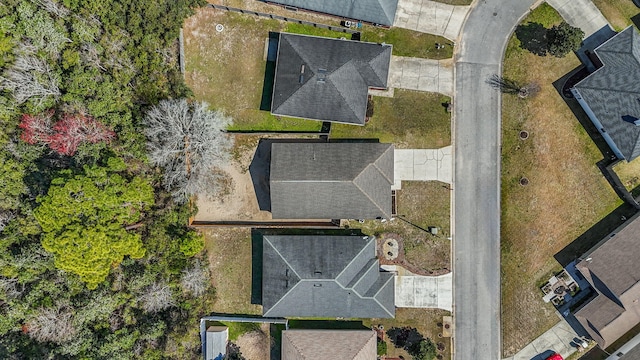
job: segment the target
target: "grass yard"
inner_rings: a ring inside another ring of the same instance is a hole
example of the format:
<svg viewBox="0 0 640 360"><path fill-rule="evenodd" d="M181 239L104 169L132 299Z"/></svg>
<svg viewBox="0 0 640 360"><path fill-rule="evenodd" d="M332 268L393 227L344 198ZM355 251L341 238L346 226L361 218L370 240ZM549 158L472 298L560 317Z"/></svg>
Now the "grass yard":
<svg viewBox="0 0 640 360"><path fill-rule="evenodd" d="M252 276L252 245L251 232L249 228L220 227L203 230L205 237L205 246L209 258L212 282L216 290L216 301L210 311L218 313L256 315L262 315L262 308L258 305L251 304Z"/></svg>
<svg viewBox="0 0 640 360"><path fill-rule="evenodd" d="M519 40L514 35L509 42L504 61L504 77L518 81L539 83L543 87L537 97L525 100L509 95L503 95L502 198L501 236L502 262L502 317L503 351L505 356L512 355L559 321L552 306L544 303L538 285L552 273L561 269L561 265L554 259L554 255L611 212L622 203L595 166L603 156L552 84L581 64L573 54L561 59L549 56L539 57L521 48ZM523 22L537 22L547 27L563 20L550 6L543 4L531 13ZM518 133L524 129L530 133L528 140L519 140ZM523 177L530 179L528 186L521 186L518 181Z"/></svg>
<svg viewBox="0 0 640 360"><path fill-rule="evenodd" d="M613 168L616 173L626 188L627 190L631 192L634 197L640 195L640 161L633 161L629 163L625 161L622 161L617 164Z"/></svg>
<svg viewBox="0 0 640 360"><path fill-rule="evenodd" d="M451 242L447 239L450 235L450 191L448 185L435 181L427 182L403 182L402 187L397 196L399 216L392 221L382 222L375 220L370 220L363 223L351 220L348 224L350 228L361 228L364 234L377 236L390 233L398 234L403 241L406 260L411 264L427 272L439 274L449 272L450 266L450 252ZM426 231L429 226L436 226L441 230L435 237Z"/></svg>
<svg viewBox="0 0 640 360"><path fill-rule="evenodd" d="M443 359L451 359L451 343L449 338L442 338L437 335L442 333L442 327L438 325L443 322L443 316L451 316L450 312L444 310L432 309L418 309L400 308L396 310L396 315L395 319L372 319L363 321L363 324L369 328L373 326L383 325L385 332L393 327L403 327L407 326L415 328L426 338L430 338L436 346L440 342L444 347L444 351L437 351L441 354ZM385 340L387 343L387 356L396 358L401 356L405 359L413 358L403 349L394 347L394 346L385 335Z"/></svg>
<svg viewBox="0 0 640 360"><path fill-rule="evenodd" d="M616 31L620 31L633 23L631 18L640 14L640 9L633 4L632 0L593 0L593 2L600 10L605 17Z"/></svg>
<svg viewBox="0 0 640 360"><path fill-rule="evenodd" d="M394 142L397 148L439 148L451 144L451 117L443 104L450 102L450 98L445 95L407 90L395 89L394 98L382 97L373 97L374 113L369 122L364 126L358 126L343 124L332 124L330 138L376 138L383 142Z"/></svg>

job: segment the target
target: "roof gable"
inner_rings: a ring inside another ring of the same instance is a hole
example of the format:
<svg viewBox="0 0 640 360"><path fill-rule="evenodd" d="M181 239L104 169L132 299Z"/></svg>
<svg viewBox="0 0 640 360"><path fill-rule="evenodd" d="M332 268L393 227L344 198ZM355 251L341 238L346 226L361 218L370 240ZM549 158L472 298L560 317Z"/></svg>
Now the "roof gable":
<svg viewBox="0 0 640 360"><path fill-rule="evenodd" d="M366 219L391 216L391 186L393 182L393 145L376 143L274 143L272 147L270 177L271 210L273 218L298 218L321 219L329 218Z"/></svg>
<svg viewBox="0 0 640 360"><path fill-rule="evenodd" d="M345 40L281 33L279 42L271 110L273 114L320 120L359 124L364 125L369 87L386 88L391 56L391 46Z"/></svg>
<svg viewBox="0 0 640 360"><path fill-rule="evenodd" d="M640 36L631 25L597 48L595 52L604 65L574 86L602 124L603 127L629 162L640 155L640 126L633 125L634 120L640 118L640 87L636 84L640 83Z"/></svg>
<svg viewBox="0 0 640 360"><path fill-rule="evenodd" d="M360 360L375 360L377 356L376 346L377 336L375 332L371 330L285 330L282 334L282 360L311 360L320 358L327 359Z"/></svg>
<svg viewBox="0 0 640 360"><path fill-rule="evenodd" d="M398 0L268 0L276 3L329 14L352 19L390 26L393 25L398 2Z"/></svg>
<svg viewBox="0 0 640 360"><path fill-rule="evenodd" d="M375 238L363 236L291 235L265 235L263 239L263 312L265 316L300 317L347 317L358 318L381 317L392 317L395 312L393 274L379 271L379 264L375 256ZM271 261L279 256L282 261ZM351 273L347 277L341 275L346 272Z"/></svg>

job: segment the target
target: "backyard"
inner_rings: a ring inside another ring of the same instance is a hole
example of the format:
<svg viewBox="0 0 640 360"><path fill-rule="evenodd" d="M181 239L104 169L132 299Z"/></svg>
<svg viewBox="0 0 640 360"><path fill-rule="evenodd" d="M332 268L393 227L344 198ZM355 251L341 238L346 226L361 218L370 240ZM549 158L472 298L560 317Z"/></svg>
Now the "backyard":
<svg viewBox="0 0 640 360"><path fill-rule="evenodd" d="M539 285L553 272L560 270L561 265L554 259L555 255L611 212L622 203L597 168L596 163L602 159L602 155L581 124L552 84L580 65L578 60L572 53L563 58L537 56L523 49L517 36L513 36L509 42L504 61L504 77L523 83L535 82L541 85L541 90L537 97L524 100L512 95L503 95L502 200L501 234L502 264L502 315L503 355L510 356L559 321L552 306L543 302ZM538 23L547 28L562 21L561 17L550 6L543 4L533 11L522 23ZM519 134L524 129L530 136L525 140L521 140ZM521 185L521 178L529 179L525 186ZM589 242L599 239L585 239Z"/></svg>
<svg viewBox="0 0 640 360"><path fill-rule="evenodd" d="M619 161L613 168L623 184L629 192L631 192L634 197L640 195L640 161L625 162L627 161Z"/></svg>

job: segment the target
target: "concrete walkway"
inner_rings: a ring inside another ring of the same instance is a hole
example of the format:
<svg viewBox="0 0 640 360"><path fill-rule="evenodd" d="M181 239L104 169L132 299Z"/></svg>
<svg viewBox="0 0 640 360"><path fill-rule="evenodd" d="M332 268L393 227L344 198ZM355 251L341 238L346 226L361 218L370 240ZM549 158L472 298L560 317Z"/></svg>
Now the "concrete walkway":
<svg viewBox="0 0 640 360"><path fill-rule="evenodd" d="M396 149L394 152L394 178L395 182L392 189L397 190L401 188L401 181L440 181L451 185L453 168L452 161L452 147L448 146L438 149Z"/></svg>
<svg viewBox="0 0 640 360"><path fill-rule="evenodd" d="M574 27L578 27L585 32L585 38L593 34L603 27L608 25L607 21L596 6L592 2L591 0L547 0L548 4L558 11L565 21Z"/></svg>
<svg viewBox="0 0 640 360"><path fill-rule="evenodd" d="M399 0L393 26L431 34L439 35L451 40L455 40L457 38L470 6L454 6L427 0Z"/></svg>
<svg viewBox="0 0 640 360"><path fill-rule="evenodd" d="M570 345L574 338L577 338L578 336L565 320L563 320L529 344L514 356L503 359L506 360L539 360L540 355L548 351L554 351L566 358L578 349ZM540 360L544 360L544 358L540 358Z"/></svg>
<svg viewBox="0 0 640 360"><path fill-rule="evenodd" d="M396 307L412 308L437 308L452 311L453 288L452 273L439 276L423 276L414 274L400 267L393 265L384 265L381 267L388 271L396 272L395 283L395 303Z"/></svg>
<svg viewBox="0 0 640 360"><path fill-rule="evenodd" d="M389 87L440 93L451 96L453 92L453 64L451 59L439 60L392 56L390 67L389 83Z"/></svg>

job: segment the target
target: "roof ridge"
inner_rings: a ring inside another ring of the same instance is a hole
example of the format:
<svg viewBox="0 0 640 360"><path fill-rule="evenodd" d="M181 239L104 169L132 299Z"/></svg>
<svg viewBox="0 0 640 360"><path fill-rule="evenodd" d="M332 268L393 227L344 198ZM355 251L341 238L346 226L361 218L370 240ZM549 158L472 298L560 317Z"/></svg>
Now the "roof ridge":
<svg viewBox="0 0 640 360"><path fill-rule="evenodd" d="M352 107L355 105L348 101L344 95L342 90L334 83L333 79L333 75L337 73L344 68L349 65L351 65L362 81L366 84L365 80L355 64L355 59L349 59L349 60L333 71L327 77L328 82L332 84L337 91L343 101L347 106L351 112L354 116L354 118L358 118L355 109ZM366 116L366 108L365 110L365 118ZM364 119L361 120L364 122Z"/></svg>
<svg viewBox="0 0 640 360"><path fill-rule="evenodd" d="M305 354L304 354L296 343L292 341L293 340L289 337L288 336L289 343L296 349L297 353L301 356L303 360L307 358L306 357ZM287 333L290 334L291 334L291 332Z"/></svg>
<svg viewBox="0 0 640 360"><path fill-rule="evenodd" d="M369 167L372 167L380 174L386 179L386 178L382 173L378 167L374 165L375 163L376 162L368 164L357 176L356 176L352 182L360 191L363 194L370 200L372 204L373 204L386 216L391 216L374 200L370 195L370 194L362 189L357 182L357 181L364 173Z"/></svg>
<svg viewBox="0 0 640 360"><path fill-rule="evenodd" d="M394 281L394 289L395 287L395 280L396 276L392 274L392 275L383 285L379 287L378 291L372 296L372 298L380 307L384 309L384 311L392 317L396 316L395 315L388 311L388 309L378 301L377 296L384 287L392 280ZM395 297L395 289L394 291L394 299ZM394 308L395 306L395 300L394 302Z"/></svg>
<svg viewBox="0 0 640 360"><path fill-rule="evenodd" d="M298 278L300 280L302 280L302 278L297 272L295 269L287 260L282 254L276 247L269 239L268 237L263 237L270 245L279 256L280 256L287 266L289 266L294 273Z"/></svg>
<svg viewBox="0 0 640 360"><path fill-rule="evenodd" d="M267 310L263 315L263 317L268 317L268 315L271 311L277 307L277 305L285 299L289 293L291 293L299 284L303 282L302 280L300 281L298 281L290 290L285 293L284 293L282 297Z"/></svg>
<svg viewBox="0 0 640 360"><path fill-rule="evenodd" d="M391 179L389 179L378 165L378 161L389 152L394 152L395 150L394 146L388 146L388 148L379 156L376 159L373 163L373 164L376 168L381 173L383 177L393 184L395 182ZM394 155L395 157L395 152Z"/></svg>
<svg viewBox="0 0 640 360"><path fill-rule="evenodd" d="M342 270L341 272L336 275L334 279L335 279L336 283L343 285L337 280L355 260L357 258L366 250L369 245L371 241L375 241L376 237L374 236L366 236L370 239L352 259Z"/></svg>
<svg viewBox="0 0 640 360"><path fill-rule="evenodd" d="M370 330L371 334L371 335L362 345L353 358L353 359L357 359L359 355L363 352L365 348L374 337L377 342L377 334L372 330Z"/></svg>

